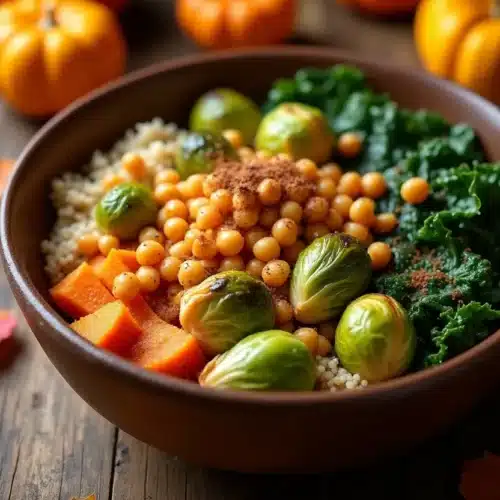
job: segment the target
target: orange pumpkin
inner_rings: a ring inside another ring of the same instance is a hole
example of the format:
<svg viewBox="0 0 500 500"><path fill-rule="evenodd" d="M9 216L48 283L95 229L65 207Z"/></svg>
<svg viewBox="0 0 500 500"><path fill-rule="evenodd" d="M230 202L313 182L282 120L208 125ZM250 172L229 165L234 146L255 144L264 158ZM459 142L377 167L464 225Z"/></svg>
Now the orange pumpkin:
<svg viewBox="0 0 500 500"><path fill-rule="evenodd" d="M414 31L416 47L420 60L426 69L437 76L451 80L499 104L500 104L500 21L494 14L495 2L490 0L423 0L416 11Z"/></svg>
<svg viewBox="0 0 500 500"><path fill-rule="evenodd" d="M419 0L338 0L339 3L349 6L367 13L379 15L400 15L412 12L418 4Z"/></svg>
<svg viewBox="0 0 500 500"><path fill-rule="evenodd" d="M296 7L294 0L177 0L176 9L176 14L179 25L185 33L201 46L206 48L221 49L235 47L254 46L279 43L289 36L293 31Z"/></svg>
<svg viewBox="0 0 500 500"><path fill-rule="evenodd" d="M120 28L112 12L104 5L84 0L59 0L50 4L41 0L19 0L0 5L0 91L5 100L15 109L26 115L44 117L59 111L77 98L123 74L126 60L126 47Z"/></svg>

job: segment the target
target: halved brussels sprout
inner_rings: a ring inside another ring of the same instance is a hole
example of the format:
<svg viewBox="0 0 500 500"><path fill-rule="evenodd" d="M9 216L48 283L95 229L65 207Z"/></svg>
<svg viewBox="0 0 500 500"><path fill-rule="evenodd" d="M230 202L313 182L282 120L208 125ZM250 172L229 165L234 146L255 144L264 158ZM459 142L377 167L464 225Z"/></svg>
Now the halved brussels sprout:
<svg viewBox="0 0 500 500"><path fill-rule="evenodd" d="M319 163L326 162L331 156L335 142L335 138L324 115L319 109L300 103L283 103L270 112L263 118L257 131L255 142L256 149L265 151L274 155L281 153L287 153L294 159L308 158Z"/></svg>
<svg viewBox="0 0 500 500"><path fill-rule="evenodd" d="M396 300L389 296L381 294L367 294L353 301L345 310L337 327L335 339L335 350L343 366L349 371L359 373L361 377L371 382L383 381L399 375L406 371L412 361L415 352L416 342L416 336L414 328L405 310Z"/></svg>
<svg viewBox="0 0 500 500"><path fill-rule="evenodd" d="M190 117L190 129L194 131L207 131L219 135L225 130L230 129L238 130L242 135L244 142L248 145L252 143L257 129L261 119L261 114L257 105L247 97L240 93L234 90L225 88L217 88L206 93L199 98L192 109Z"/></svg>
<svg viewBox="0 0 500 500"><path fill-rule="evenodd" d="M294 308L295 318L302 323L311 324L317 324L339 316L346 305L365 290L371 278L371 263L369 255L361 243L355 238L346 234L340 233L326 235L316 239L300 253L292 274L290 294L291 302Z"/></svg>
<svg viewBox="0 0 500 500"><path fill-rule="evenodd" d="M105 194L95 208L94 214L97 225L102 231L112 234L122 239L132 239L136 237L141 229L145 226L155 222L157 213L157 206L150 190L145 186L138 183L131 182L119 184Z"/></svg>
<svg viewBox="0 0 500 500"><path fill-rule="evenodd" d="M201 173L211 173L218 159L237 159L237 155L232 145L222 136L217 136L208 132L189 132L184 134L180 137L176 155L176 168L183 180L191 175Z"/></svg>
<svg viewBox="0 0 500 500"><path fill-rule="evenodd" d="M247 335L272 328L275 320L272 296L265 284L242 271L227 271L210 276L198 285L187 290L182 296L180 310L180 321L183 328L195 337L206 354L213 355L225 352Z"/></svg>
<svg viewBox="0 0 500 500"><path fill-rule="evenodd" d="M314 388L316 377L316 369L313 357L305 344L291 334L280 330L271 330L248 336L222 355L218 356L208 363L199 377L199 385L222 389L228 389L250 391L310 391Z"/></svg>

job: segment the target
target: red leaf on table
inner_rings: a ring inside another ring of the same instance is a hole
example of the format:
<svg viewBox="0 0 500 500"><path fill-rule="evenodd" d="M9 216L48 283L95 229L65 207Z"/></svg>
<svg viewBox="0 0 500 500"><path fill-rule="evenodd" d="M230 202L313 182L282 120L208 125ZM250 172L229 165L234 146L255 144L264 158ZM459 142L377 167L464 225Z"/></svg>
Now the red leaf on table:
<svg viewBox="0 0 500 500"><path fill-rule="evenodd" d="M11 360L10 358L14 351L15 344L13 334L17 324L17 320L11 311L5 310L0 310L0 365Z"/></svg>
<svg viewBox="0 0 500 500"><path fill-rule="evenodd" d="M0 195L3 193L9 177L14 165L14 160L8 159L0 159Z"/></svg>
<svg viewBox="0 0 500 500"><path fill-rule="evenodd" d="M465 461L462 470L462 474L460 488L461 493L466 500L498 500L500 497L499 485L500 469L500 457L490 453L486 453L483 458L473 460Z"/></svg>

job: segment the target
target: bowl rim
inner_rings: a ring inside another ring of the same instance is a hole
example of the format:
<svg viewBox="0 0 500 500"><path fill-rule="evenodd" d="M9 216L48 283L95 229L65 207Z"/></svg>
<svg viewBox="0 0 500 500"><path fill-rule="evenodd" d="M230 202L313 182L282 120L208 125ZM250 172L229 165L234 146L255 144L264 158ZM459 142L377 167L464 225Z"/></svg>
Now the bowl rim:
<svg viewBox="0 0 500 500"><path fill-rule="evenodd" d="M9 239L11 220L9 216L16 185L27 160L52 129L63 124L80 109L116 90L161 73L177 70L189 66L203 65L224 60L235 60L256 57L281 58L308 57L327 60L333 57L353 65L361 65L390 73L400 73L462 99L475 109L480 109L500 124L500 111L492 103L462 87L414 68L378 61L347 51L321 46L305 47L288 45L235 49L176 57L132 72L83 96L53 117L37 131L24 148L16 161L15 167L2 197L0 211L0 249L5 271L11 288L15 287L23 298L45 322L49 335L57 335L70 351L74 351L92 363L103 363L105 367L121 375L126 383L141 386L160 394L166 391L185 397L193 396L209 402L227 402L265 406L286 406L327 405L365 400L377 400L399 393L410 394L418 389L425 389L429 383L446 378L456 370L475 363L494 345L500 343L500 330L495 332L480 343L440 365L404 375L357 391L266 392L224 391L200 386L196 383L146 370L121 357L97 347L72 330L57 311L34 286L28 274L23 272L21 265L15 256Z"/></svg>

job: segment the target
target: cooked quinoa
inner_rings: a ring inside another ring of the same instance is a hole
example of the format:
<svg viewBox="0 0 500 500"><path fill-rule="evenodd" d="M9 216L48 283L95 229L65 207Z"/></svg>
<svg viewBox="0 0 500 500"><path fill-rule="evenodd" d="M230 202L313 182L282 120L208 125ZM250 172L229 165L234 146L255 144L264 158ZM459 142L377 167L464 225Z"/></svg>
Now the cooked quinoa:
<svg viewBox="0 0 500 500"><path fill-rule="evenodd" d="M316 356L316 365L318 380L318 385L320 390L327 390L331 392L335 392L339 390L348 389L362 389L368 385L367 381L361 379L360 375L356 373L352 374L342 367L341 367L339 359L335 356L327 357Z"/></svg>
<svg viewBox="0 0 500 500"><path fill-rule="evenodd" d="M101 181L107 174L118 172L121 166L120 159L126 152L135 152L141 155L144 160L151 178L160 170L171 165L179 130L175 124L166 124L158 117L148 122L140 123L126 132L123 138L116 142L108 152L96 151L88 164L78 172L68 172L53 180L50 198L57 213L56 222L48 239L42 242L41 248L46 260L45 269L52 283L57 283L67 274L77 267L85 258L77 252L77 240L84 235L98 230L91 212L104 193Z"/></svg>

